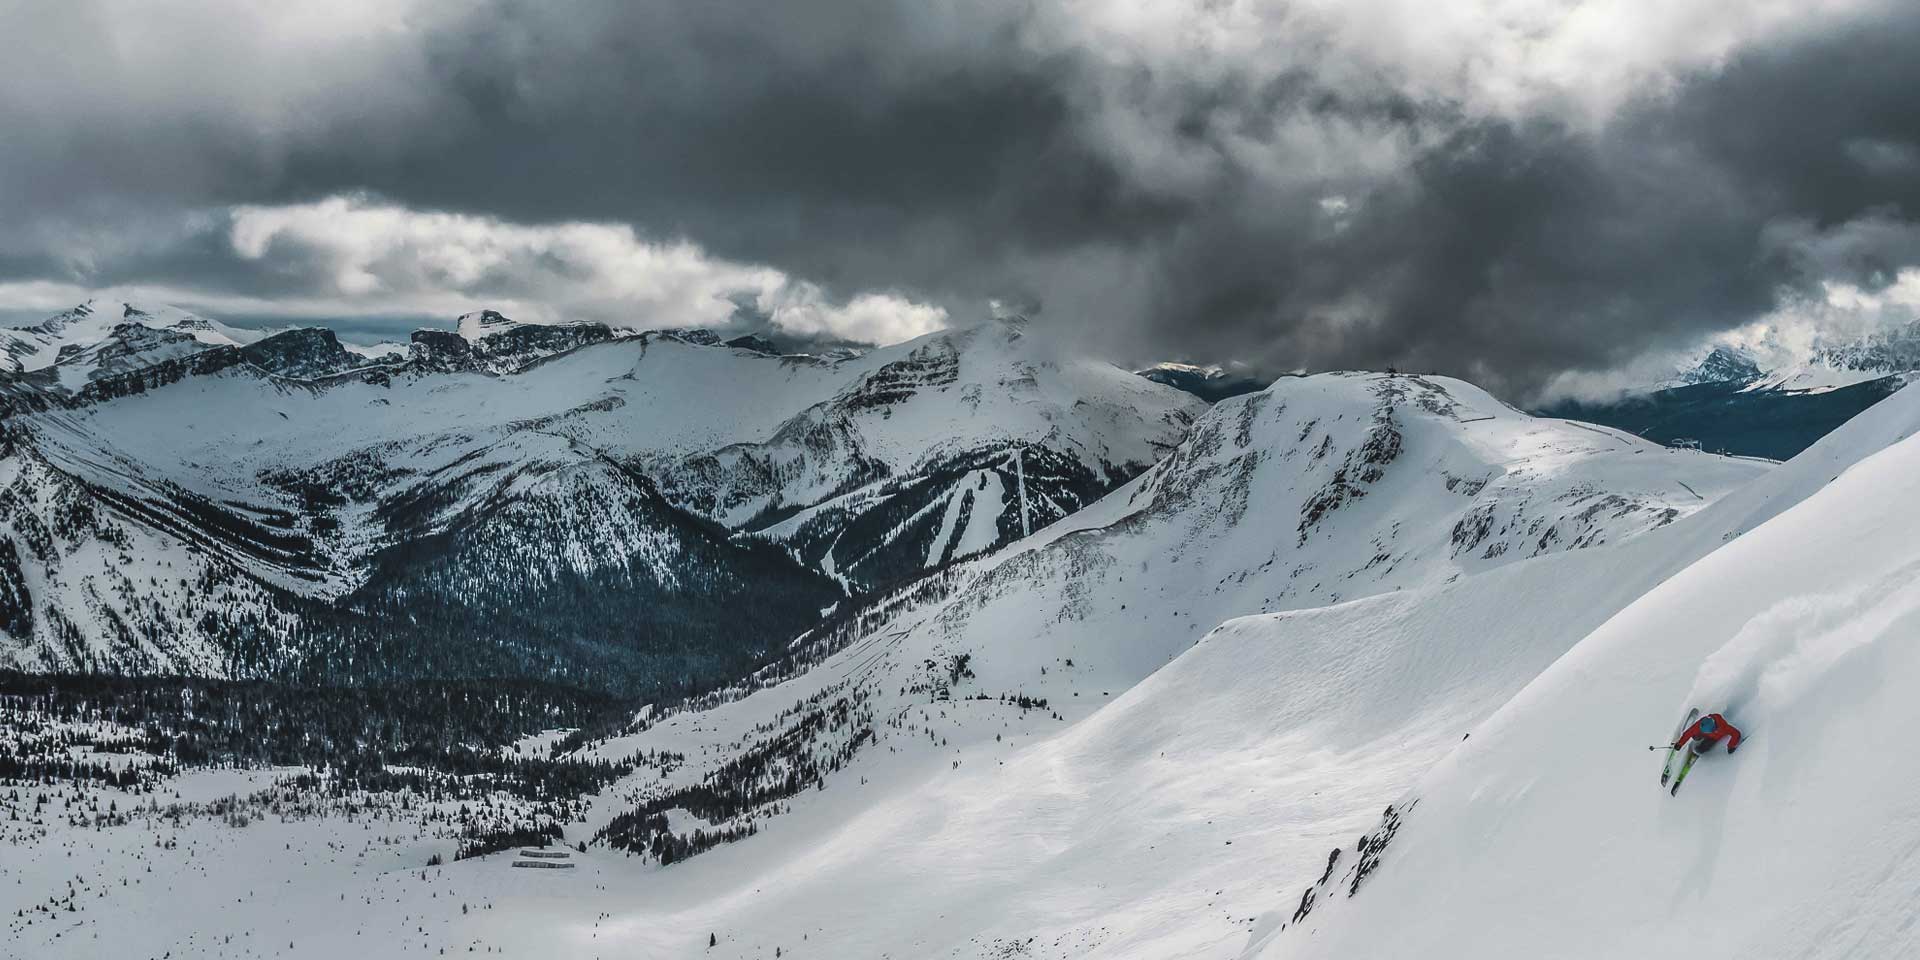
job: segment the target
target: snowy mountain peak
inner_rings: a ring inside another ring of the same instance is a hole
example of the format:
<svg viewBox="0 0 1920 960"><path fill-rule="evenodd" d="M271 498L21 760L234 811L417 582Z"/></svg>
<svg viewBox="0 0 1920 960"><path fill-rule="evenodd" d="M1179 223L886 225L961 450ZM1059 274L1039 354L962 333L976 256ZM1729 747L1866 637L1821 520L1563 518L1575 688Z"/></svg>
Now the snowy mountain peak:
<svg viewBox="0 0 1920 960"><path fill-rule="evenodd" d="M1691 362L1675 377L1672 385L1679 386L1709 383L1750 382L1762 378L1763 372L1757 360L1749 351L1729 345L1714 345L1706 354Z"/></svg>
<svg viewBox="0 0 1920 960"><path fill-rule="evenodd" d="M1135 371L1139 375L1146 376L1156 373L1180 374L1205 377L1215 377L1223 375L1224 371L1218 364L1200 365L1174 361L1163 361Z"/></svg>
<svg viewBox="0 0 1920 960"><path fill-rule="evenodd" d="M748 350L757 353L772 355L780 355L782 351L770 340L763 336L756 334L747 334L726 341L725 345L732 348Z"/></svg>
<svg viewBox="0 0 1920 960"><path fill-rule="evenodd" d="M494 334L514 329L523 325L490 308L465 314L457 318L456 325L458 335L470 342L476 342Z"/></svg>
<svg viewBox="0 0 1920 960"><path fill-rule="evenodd" d="M1815 351L1812 362L1841 370L1883 375L1920 370L1920 320L1845 341L1824 343Z"/></svg>
<svg viewBox="0 0 1920 960"><path fill-rule="evenodd" d="M265 333L234 328L168 305L138 305L123 301L94 298L33 325L0 329L0 372L28 372L44 369L87 348L112 338L127 339L122 326L185 332L203 346L234 346L260 339Z"/></svg>
<svg viewBox="0 0 1920 960"><path fill-rule="evenodd" d="M89 300L37 323L12 328L22 330L29 330L50 335L57 334L72 324L86 322L94 315L97 301Z"/></svg>
<svg viewBox="0 0 1920 960"><path fill-rule="evenodd" d="M42 379L68 386L89 382L96 372L109 373L133 368L144 356L154 360L190 353L213 344L232 345L235 341L188 312L169 307L144 308L120 301L92 299L34 325L0 329L0 372L27 374L60 366L60 374ZM171 337L154 336L154 331L163 331ZM180 325L195 323L202 326L190 328Z"/></svg>
<svg viewBox="0 0 1920 960"><path fill-rule="evenodd" d="M723 344L723 337L711 330L704 328L675 328L656 332L661 336L684 343L697 346L718 346Z"/></svg>
<svg viewBox="0 0 1920 960"><path fill-rule="evenodd" d="M500 325L475 343L448 329L416 331L400 369L365 369L366 363L324 328L287 331L245 347L215 347L122 375L103 364L139 344L194 350L188 334L133 325L107 348L60 367L68 395L29 391L12 423L100 509L124 512L165 540L197 545L231 577L305 598L278 614L363 637L337 610L299 607L356 590L420 590L396 579L395 566L451 545L434 537L453 530L483 577L516 578L536 604L571 602L541 586L570 575L581 589L644 581L696 605L710 603L706 566L695 577L675 551L692 550L744 589L751 569L795 588L788 599L807 610L988 552L1057 521L1134 476L1181 438L1200 403L1090 358L1031 358L1001 338L958 332L836 363L691 343L675 334L616 339L605 325ZM202 598L186 591L168 614L141 623L157 645L205 650L206 636L185 639ZM107 631L76 566L56 604L60 616ZM741 635L760 643L786 639L805 626L787 615ZM702 611L702 624L733 623L756 612ZM64 664L113 654L105 649L45 654ZM461 593L439 601L472 610L494 601ZM115 585L137 604L148 586ZM55 620L38 619L34 636L50 635ZM467 574L433 583L452 591Z"/></svg>
<svg viewBox="0 0 1920 960"><path fill-rule="evenodd" d="M313 327L288 330L247 345L240 350L248 361L260 368L279 375L299 379L322 377L365 365L367 359L343 346L331 329Z"/></svg>

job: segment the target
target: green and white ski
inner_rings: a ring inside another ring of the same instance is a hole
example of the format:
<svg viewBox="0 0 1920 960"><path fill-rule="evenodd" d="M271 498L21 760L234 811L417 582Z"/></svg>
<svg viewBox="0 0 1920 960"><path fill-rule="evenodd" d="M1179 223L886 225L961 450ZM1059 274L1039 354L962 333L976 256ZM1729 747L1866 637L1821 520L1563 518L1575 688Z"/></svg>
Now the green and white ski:
<svg viewBox="0 0 1920 960"><path fill-rule="evenodd" d="M1673 734L1668 741L1670 745L1700 716L1700 711L1697 707L1689 710L1686 716L1675 729ZM1673 765L1676 755L1681 751L1670 746L1660 779L1661 786L1665 787L1673 776ZM1686 769L1691 767L1692 754L1688 749L1689 758L1682 768L1680 776L1684 777Z"/></svg>
<svg viewBox="0 0 1920 960"><path fill-rule="evenodd" d="M1682 748L1686 754L1686 758L1674 779L1670 792L1670 796L1676 795L1679 788L1699 755L1689 746Z"/></svg>

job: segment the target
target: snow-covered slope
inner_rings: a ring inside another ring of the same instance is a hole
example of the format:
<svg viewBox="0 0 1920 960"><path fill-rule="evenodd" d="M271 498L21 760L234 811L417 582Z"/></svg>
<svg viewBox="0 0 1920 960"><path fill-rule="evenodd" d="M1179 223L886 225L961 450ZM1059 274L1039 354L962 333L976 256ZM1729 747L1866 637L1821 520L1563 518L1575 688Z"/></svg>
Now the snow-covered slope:
<svg viewBox="0 0 1920 960"><path fill-rule="evenodd" d="M1920 443L1912 440L1920 402L1909 390L1869 412L1776 474L1775 501L1809 493L1803 502L1671 577L1596 630L1511 700L1399 800L1398 829L1355 896L1335 895L1304 924L1270 938L1262 957L1639 956L1896 957L1920 950L1913 918L1920 770L1897 736L1919 720L1920 648L1910 640L1920 620L1920 543L1912 536L1912 507L1920 493ZM1702 759L1676 797L1656 784L1661 757L1644 746L1666 738L1689 705L1722 711L1750 737L1737 755ZM1725 509L1766 508L1744 495Z"/></svg>

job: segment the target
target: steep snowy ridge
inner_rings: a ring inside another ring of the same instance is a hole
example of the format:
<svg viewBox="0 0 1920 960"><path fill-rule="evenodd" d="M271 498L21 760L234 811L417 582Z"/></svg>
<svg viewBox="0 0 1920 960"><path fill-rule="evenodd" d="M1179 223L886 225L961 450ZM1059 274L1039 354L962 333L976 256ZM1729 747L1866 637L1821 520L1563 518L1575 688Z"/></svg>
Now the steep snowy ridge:
<svg viewBox="0 0 1920 960"><path fill-rule="evenodd" d="M1764 375L1757 360L1750 351L1726 345L1714 345L1696 360L1690 361L1675 378L1658 386L1664 387L1685 386L1707 383L1750 382L1761 379Z"/></svg>
<svg viewBox="0 0 1920 960"><path fill-rule="evenodd" d="M1564 957L1667 956L1886 957L1911 955L1920 945L1914 922L1919 768L1895 734L1920 720L1911 691L1920 681L1920 649L1911 640L1920 612L1912 582L1920 557L1909 523L1920 474L1920 399L1907 390L1872 409L1767 479L1698 517L1731 533L1778 513L1639 597L1526 686L1396 802L1394 831L1354 896L1333 896L1298 928L1261 937L1261 957L1501 956L1545 952ZM1749 736L1738 754L1702 758L1676 796L1657 784L1661 755L1644 748L1665 738L1689 706L1722 711Z"/></svg>
<svg viewBox="0 0 1920 960"><path fill-rule="evenodd" d="M205 368L248 362L277 375L301 379L327 377L353 368L409 361L432 370L481 370L504 374L587 344L613 339L617 335L603 324L520 324L490 309L459 317L454 331L418 330L410 344L345 345L328 329L317 327L245 331L177 308L94 299L32 326L0 329L0 374L22 375L27 382L50 391L54 399L79 397L93 382L125 380L132 375L152 375L170 363L205 353L197 362Z"/></svg>

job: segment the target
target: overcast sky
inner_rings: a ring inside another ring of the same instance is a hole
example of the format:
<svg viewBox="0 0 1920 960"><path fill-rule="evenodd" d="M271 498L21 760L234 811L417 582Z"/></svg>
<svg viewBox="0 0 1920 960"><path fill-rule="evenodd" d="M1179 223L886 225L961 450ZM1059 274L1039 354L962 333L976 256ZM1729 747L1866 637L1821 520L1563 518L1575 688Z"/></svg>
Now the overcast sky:
<svg viewBox="0 0 1920 960"><path fill-rule="evenodd" d="M527 320L597 319L639 327L772 324L791 333L885 343L1015 309L1124 360L1240 360L1268 369L1394 366L1462 375L1518 399L1581 377L1604 379L1727 330L1869 323L1912 317L1920 285L1920 5L1908 0L707 0L331 0L315 3L0 0L0 315L38 317L105 289L253 323L326 320L368 337L487 305Z"/></svg>

